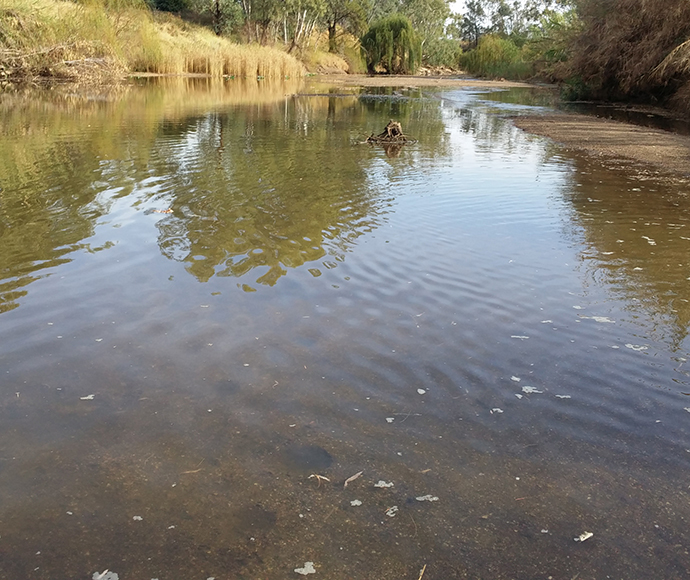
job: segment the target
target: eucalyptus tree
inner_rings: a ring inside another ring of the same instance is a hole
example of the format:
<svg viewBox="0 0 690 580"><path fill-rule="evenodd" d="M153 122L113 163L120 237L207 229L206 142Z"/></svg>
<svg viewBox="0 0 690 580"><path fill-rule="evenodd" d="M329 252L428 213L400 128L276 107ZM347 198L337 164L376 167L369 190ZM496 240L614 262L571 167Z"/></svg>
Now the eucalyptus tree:
<svg viewBox="0 0 690 580"><path fill-rule="evenodd" d="M451 13L449 4L449 0L401 0L400 13L409 19L421 42L422 51L428 42L444 36L444 29L446 20L450 17Z"/></svg>
<svg viewBox="0 0 690 580"><path fill-rule="evenodd" d="M271 29L280 19L282 6L280 0L239 0L245 20L245 31L249 40L265 44L267 43Z"/></svg>
<svg viewBox="0 0 690 580"><path fill-rule="evenodd" d="M211 16L213 31L219 36L236 28L244 21L244 17L242 9L236 0L187 0L190 8L200 14L206 13Z"/></svg>
<svg viewBox="0 0 690 580"><path fill-rule="evenodd" d="M329 52L334 53L338 52L338 39L343 33L348 32L357 36L366 30L368 12L370 11L370 4L371 0L324 0L325 8L323 14L323 22L328 32L328 44Z"/></svg>
<svg viewBox="0 0 690 580"><path fill-rule="evenodd" d="M284 0L283 4L282 25L282 31L284 43L288 46L288 52L292 52L293 49L302 47L304 40L308 41L314 31L317 27L326 10L326 2L323 0Z"/></svg>

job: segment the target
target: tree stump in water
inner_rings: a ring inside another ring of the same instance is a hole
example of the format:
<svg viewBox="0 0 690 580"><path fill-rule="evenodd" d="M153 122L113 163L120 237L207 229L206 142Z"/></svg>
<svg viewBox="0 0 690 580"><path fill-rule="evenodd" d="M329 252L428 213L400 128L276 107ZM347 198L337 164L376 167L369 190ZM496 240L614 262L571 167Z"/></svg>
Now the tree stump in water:
<svg viewBox="0 0 690 580"><path fill-rule="evenodd" d="M385 128L383 132L377 135L371 135L365 142L387 145L385 144L401 144L415 142L415 140L403 134L401 123L391 120Z"/></svg>

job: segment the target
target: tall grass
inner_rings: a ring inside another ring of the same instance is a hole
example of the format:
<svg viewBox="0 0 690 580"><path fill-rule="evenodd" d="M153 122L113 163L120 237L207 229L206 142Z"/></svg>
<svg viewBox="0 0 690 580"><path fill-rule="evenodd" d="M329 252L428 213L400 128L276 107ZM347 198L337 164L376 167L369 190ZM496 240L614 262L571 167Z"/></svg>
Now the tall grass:
<svg viewBox="0 0 690 580"><path fill-rule="evenodd" d="M103 76L135 72L166 74L201 74L217 77L223 76L277 78L303 76L304 68L296 59L281 50L253 45L239 45L217 36L207 29L188 24L170 15L153 15L141 0L83 0L76 2L57 0L0 0L0 66L15 76L35 76L78 77L90 74Z"/></svg>
<svg viewBox="0 0 690 580"><path fill-rule="evenodd" d="M524 58L523 51L510 40L494 35L486 35L481 38L477 48L465 53L460 56L460 65L471 74L486 77L495 78L526 79L533 75L532 63Z"/></svg>

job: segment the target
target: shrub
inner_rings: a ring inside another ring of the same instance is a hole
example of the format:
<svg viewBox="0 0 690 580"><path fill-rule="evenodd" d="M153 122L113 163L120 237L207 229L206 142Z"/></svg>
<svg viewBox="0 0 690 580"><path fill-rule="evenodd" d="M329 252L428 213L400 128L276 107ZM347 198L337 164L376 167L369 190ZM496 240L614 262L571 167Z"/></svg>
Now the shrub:
<svg viewBox="0 0 690 580"><path fill-rule="evenodd" d="M476 48L462 55L461 60L461 66L472 74L494 78L504 78L521 79L528 78L532 73L532 65L523 58L522 51L510 40L502 38L496 35L486 35L481 38Z"/></svg>
<svg viewBox="0 0 690 580"><path fill-rule="evenodd" d="M423 60L424 64L432 66L444 66L456 69L459 65L462 53L459 41L447 38L430 39L424 46L423 53Z"/></svg>

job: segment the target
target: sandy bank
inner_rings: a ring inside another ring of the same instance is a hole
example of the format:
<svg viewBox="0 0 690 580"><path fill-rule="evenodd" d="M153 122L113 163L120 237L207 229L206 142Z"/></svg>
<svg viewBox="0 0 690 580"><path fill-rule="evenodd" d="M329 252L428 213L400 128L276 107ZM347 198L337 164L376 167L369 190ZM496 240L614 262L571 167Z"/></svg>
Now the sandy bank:
<svg viewBox="0 0 690 580"><path fill-rule="evenodd" d="M415 76L393 75L389 76L347 75L328 75L317 79L332 85L349 86L378 87L439 87L443 88L462 87L497 88L517 88L534 87L535 85L521 82L509 81L482 80L463 75L451 76Z"/></svg>
<svg viewBox="0 0 690 580"><path fill-rule="evenodd" d="M585 115L571 114L553 114L551 115L518 117L514 119L515 125L528 132L548 137L572 149L584 151L592 155L629 160L651 166L658 171L683 176L690 176L690 137L661 130L638 126Z"/></svg>

